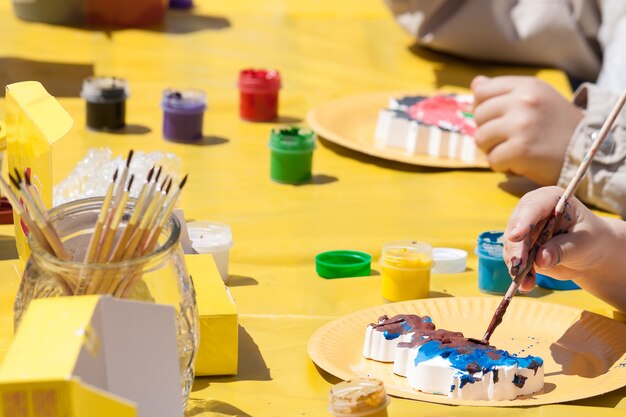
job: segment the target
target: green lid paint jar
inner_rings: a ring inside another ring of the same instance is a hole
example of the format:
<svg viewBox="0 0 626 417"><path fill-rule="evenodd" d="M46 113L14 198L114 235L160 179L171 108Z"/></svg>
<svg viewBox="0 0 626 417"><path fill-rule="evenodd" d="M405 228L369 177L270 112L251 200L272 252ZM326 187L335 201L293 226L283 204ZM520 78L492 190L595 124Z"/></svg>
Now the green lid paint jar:
<svg viewBox="0 0 626 417"><path fill-rule="evenodd" d="M312 158L315 147L315 142L314 133L307 129L303 129L296 127L286 127L288 128L273 129L271 133L269 146L271 150L270 176L272 180L282 183L295 184L307 182L312 178Z"/></svg>

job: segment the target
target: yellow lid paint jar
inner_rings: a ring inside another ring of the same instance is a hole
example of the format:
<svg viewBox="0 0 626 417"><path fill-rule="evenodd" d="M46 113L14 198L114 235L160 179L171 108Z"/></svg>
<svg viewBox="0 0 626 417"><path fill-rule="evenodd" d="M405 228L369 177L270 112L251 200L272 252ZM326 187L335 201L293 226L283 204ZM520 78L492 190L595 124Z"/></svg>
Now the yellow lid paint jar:
<svg viewBox="0 0 626 417"><path fill-rule="evenodd" d="M382 296L386 301L394 302L428 297L430 290L430 275L433 264L432 246L424 242L406 240L389 242L383 245L382 254L379 262L382 270Z"/></svg>

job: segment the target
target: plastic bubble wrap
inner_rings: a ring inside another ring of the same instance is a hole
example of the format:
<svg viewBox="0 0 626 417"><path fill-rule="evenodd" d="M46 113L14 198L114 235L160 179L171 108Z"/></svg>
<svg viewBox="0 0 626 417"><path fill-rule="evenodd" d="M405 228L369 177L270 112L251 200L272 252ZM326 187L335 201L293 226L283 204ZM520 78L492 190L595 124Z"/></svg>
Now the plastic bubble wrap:
<svg viewBox="0 0 626 417"><path fill-rule="evenodd" d="M89 150L84 158L78 163L74 169L64 180L54 187L53 194L53 205L56 206L67 202L90 197L104 196L116 169L121 171L126 162L127 155L114 156L111 150L107 148L98 148ZM175 184L181 178L182 162L176 155L169 153L154 152L146 153L139 151L135 151L130 166L130 174L135 176L130 192L131 197L137 197L150 169L154 166L162 166L164 171L172 177Z"/></svg>

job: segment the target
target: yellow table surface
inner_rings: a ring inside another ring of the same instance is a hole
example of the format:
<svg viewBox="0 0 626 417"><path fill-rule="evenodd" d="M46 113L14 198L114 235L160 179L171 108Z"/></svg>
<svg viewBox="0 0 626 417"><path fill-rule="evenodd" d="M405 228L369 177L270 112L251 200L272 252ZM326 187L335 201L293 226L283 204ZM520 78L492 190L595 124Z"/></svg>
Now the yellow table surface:
<svg viewBox="0 0 626 417"><path fill-rule="evenodd" d="M450 171L409 166L367 157L321 140L314 156L314 183L299 186L281 185L269 180L269 131L276 123L248 123L238 119L237 71L246 67L279 69L283 77L279 123L286 124L302 123L309 109L333 98L371 91L433 89L464 91L474 74L534 74L556 86L564 94L571 95L566 79L559 71L478 65L411 48L412 39L398 27L380 0L330 0L208 1L199 1L192 13L170 12L163 27L146 30L117 30L108 32L19 21L13 14L9 2L0 2L0 84L28 79L40 80L76 120L74 128L54 149L54 176L58 183L92 147L109 147L122 156L130 149L177 153L190 177L180 204L188 219L220 221L231 225L235 243L231 255L229 287L239 309L242 332L239 375L235 377L197 378L187 414L193 416L326 416L328 389L337 379L316 368L306 353L306 341L323 323L354 311L382 303L378 259L383 242L400 239L429 241L433 246L463 248L470 253L466 273L432 276L432 296L479 296L474 248L479 232L502 228L527 183L485 170ZM578 401L573 404L511 409L454 407L393 398L389 416L466 415L625 415L625 388L603 396ZM91 73L128 78L130 85L126 134L106 134L86 131L84 102L78 96L82 77ZM200 87L208 93L209 106L204 125L205 139L198 145L173 144L162 139L159 101L162 90L167 87ZM374 255L373 276L363 278L326 280L315 275L314 254L330 249L357 249ZM0 262L0 359L12 339L11 308L18 281L10 260ZM582 291L560 292L541 290L532 295L548 302L561 303L612 316L612 308ZM0 255L11 257L11 227L0 227ZM0 99L0 116L4 111L4 99Z"/></svg>

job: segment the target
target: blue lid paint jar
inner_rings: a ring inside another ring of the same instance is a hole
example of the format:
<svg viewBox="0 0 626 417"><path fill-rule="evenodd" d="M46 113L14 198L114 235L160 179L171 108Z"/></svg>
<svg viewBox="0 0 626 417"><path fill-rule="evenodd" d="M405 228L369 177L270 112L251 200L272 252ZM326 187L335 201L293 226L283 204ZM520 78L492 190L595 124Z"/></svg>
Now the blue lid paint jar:
<svg viewBox="0 0 626 417"><path fill-rule="evenodd" d="M206 95L203 91L190 89L186 90L180 90L168 89L163 92L161 104L163 111L163 135L166 139L176 141L193 141L201 139L203 135L203 116L207 106L207 102Z"/></svg>
<svg viewBox="0 0 626 417"><path fill-rule="evenodd" d="M549 289L556 290L568 290L581 289L574 281L568 280L558 280L542 274L536 274L536 282L538 286Z"/></svg>
<svg viewBox="0 0 626 417"><path fill-rule="evenodd" d="M126 100L129 95L129 91L128 82L124 79L113 77L88 77L83 82L81 96L86 100L86 124L88 128L95 130L115 130L125 127L126 107Z"/></svg>
<svg viewBox="0 0 626 417"><path fill-rule="evenodd" d="M478 257L478 286L481 291L492 294L505 294L511 283L511 278L507 267L503 257L503 239L502 241L503 232L499 231L488 231L480 234L477 241L477 245L475 252Z"/></svg>

